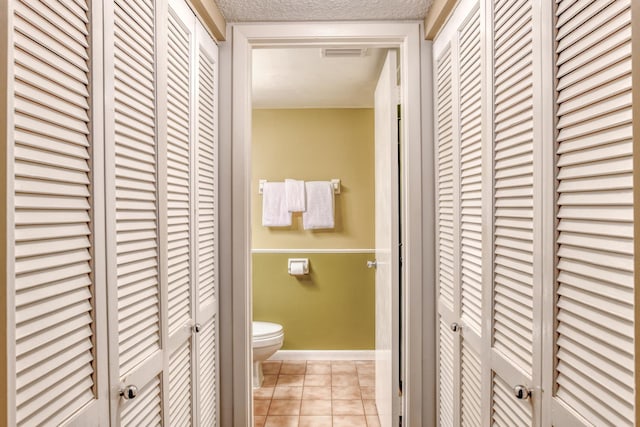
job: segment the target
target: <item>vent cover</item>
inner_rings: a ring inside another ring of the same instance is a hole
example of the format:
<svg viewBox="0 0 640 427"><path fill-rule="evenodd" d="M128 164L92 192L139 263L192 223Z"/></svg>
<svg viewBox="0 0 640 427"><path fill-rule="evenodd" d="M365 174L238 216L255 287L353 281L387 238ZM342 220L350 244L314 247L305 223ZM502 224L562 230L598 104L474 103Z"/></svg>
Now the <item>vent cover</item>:
<svg viewBox="0 0 640 427"><path fill-rule="evenodd" d="M323 48L321 52L322 52L322 57L364 57L367 53L367 48Z"/></svg>

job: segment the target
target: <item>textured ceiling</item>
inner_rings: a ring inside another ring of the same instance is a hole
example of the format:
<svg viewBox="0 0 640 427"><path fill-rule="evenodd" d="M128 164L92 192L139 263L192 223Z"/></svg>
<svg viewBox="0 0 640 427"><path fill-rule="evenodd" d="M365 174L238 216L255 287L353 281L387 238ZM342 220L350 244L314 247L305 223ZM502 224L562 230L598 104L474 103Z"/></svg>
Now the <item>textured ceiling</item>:
<svg viewBox="0 0 640 427"><path fill-rule="evenodd" d="M320 48L289 48L285 49L254 49L252 55L252 100L254 108L372 108L374 92L386 49L368 49L365 55L360 57L332 58L322 57Z"/></svg>
<svg viewBox="0 0 640 427"><path fill-rule="evenodd" d="M392 20L423 19L432 0L215 0L225 18L229 22L272 21L333 21L356 20Z"/></svg>

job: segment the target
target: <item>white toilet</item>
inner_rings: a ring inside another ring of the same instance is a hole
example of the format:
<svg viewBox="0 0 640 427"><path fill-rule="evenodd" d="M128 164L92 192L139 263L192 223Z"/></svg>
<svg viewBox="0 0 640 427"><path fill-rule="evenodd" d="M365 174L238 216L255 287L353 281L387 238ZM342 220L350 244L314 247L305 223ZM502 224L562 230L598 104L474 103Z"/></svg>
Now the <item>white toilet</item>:
<svg viewBox="0 0 640 427"><path fill-rule="evenodd" d="M261 387L263 379L262 365L262 361L266 360L282 347L284 339L284 333L282 325L274 323L257 321L253 321L252 348L253 346L253 387L257 388Z"/></svg>

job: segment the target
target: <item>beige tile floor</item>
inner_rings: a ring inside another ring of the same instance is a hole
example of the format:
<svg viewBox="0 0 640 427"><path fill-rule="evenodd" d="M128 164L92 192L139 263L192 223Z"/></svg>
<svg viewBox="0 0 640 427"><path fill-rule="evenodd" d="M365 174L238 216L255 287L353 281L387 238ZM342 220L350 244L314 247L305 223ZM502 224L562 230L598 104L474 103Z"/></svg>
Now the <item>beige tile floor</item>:
<svg viewBox="0 0 640 427"><path fill-rule="evenodd" d="M254 427L380 427L375 402L375 384L374 361L310 361L269 361L263 362L264 381L262 387L254 390Z"/></svg>

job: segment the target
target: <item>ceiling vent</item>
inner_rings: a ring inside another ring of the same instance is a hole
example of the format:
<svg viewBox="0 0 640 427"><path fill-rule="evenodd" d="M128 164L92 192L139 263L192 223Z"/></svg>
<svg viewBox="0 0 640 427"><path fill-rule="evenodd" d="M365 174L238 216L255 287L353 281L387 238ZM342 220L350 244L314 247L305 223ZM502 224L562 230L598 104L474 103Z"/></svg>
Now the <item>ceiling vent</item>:
<svg viewBox="0 0 640 427"><path fill-rule="evenodd" d="M367 48L322 48L322 57L333 58L356 57L361 57L365 56L367 52Z"/></svg>

